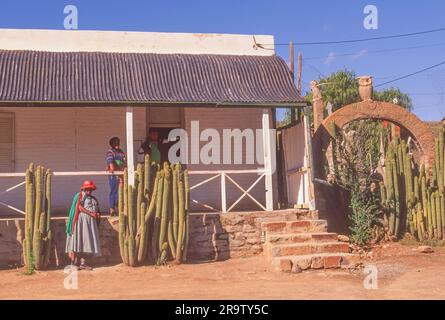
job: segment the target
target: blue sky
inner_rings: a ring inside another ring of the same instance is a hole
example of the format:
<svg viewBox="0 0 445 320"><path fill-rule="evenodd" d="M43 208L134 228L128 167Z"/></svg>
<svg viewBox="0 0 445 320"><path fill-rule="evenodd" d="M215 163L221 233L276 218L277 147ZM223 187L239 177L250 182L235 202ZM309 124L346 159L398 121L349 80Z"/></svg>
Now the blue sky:
<svg viewBox="0 0 445 320"><path fill-rule="evenodd" d="M295 1L276 0L272 1L250 0L237 1L213 0L164 1L134 0L119 1L89 0L27 0L2 0L0 6L0 28L63 29L63 7L68 4L77 5L79 12L79 29L212 33L273 34L277 43L336 40L381 36L427 30L445 27L445 1L433 0L414 1L392 0L343 0ZM445 60L445 32L421 36L363 43L320 46L302 46L295 49L303 53L303 91L308 90L309 81L344 68L353 69L358 74L372 74L375 78L374 83L378 84L430 66ZM445 65L430 71L392 84L413 97L414 111L422 120L438 120L445 116ZM376 5L379 11L379 30L366 30L363 26L363 8L369 4ZM288 61L288 46L279 46L276 53ZM402 50L376 53L372 51L400 49ZM424 48L406 49L414 46L425 46Z"/></svg>

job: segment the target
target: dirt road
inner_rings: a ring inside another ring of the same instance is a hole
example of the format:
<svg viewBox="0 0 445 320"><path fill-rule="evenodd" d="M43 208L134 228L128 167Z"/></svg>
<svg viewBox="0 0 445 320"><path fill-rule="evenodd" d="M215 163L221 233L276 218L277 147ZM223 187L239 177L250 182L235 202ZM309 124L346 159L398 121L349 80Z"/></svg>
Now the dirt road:
<svg viewBox="0 0 445 320"><path fill-rule="evenodd" d="M323 271L311 271L298 274L275 273L270 270L263 256L200 264L186 264L177 266L129 268L121 265L96 268L93 272L83 271L78 273L78 290L68 290L64 288L64 280L67 275L61 270L39 272L32 276L23 275L23 270L0 270L0 299L445 299L445 248L436 248L433 254L424 254L414 251L414 247L393 244L386 247L375 250L373 261L368 262L377 265L378 275L378 290L366 290L363 285L363 272L351 273L345 270Z"/></svg>

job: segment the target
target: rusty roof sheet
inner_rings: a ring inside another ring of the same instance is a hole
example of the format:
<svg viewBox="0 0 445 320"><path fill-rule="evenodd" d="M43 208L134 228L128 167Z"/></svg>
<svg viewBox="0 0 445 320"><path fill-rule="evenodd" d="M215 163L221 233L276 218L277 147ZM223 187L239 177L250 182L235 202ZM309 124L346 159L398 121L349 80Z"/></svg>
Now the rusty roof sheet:
<svg viewBox="0 0 445 320"><path fill-rule="evenodd" d="M93 102L112 103L123 102L139 104L166 103L180 103L222 105L250 105L295 106L305 104L304 100L299 96L292 81L291 73L285 62L278 56L197 55L183 54L150 54L128 53L78 52L49 52L0 50L0 103L8 102L45 103L62 103Z"/></svg>

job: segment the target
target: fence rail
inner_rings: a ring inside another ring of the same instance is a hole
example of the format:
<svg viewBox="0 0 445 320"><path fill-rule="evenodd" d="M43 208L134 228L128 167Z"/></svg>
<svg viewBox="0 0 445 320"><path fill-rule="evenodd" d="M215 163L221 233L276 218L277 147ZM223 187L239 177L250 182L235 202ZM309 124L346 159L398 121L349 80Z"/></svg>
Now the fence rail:
<svg viewBox="0 0 445 320"><path fill-rule="evenodd" d="M250 199L259 207L266 212L266 207L257 200L251 193L253 189L266 175L266 171L263 169L253 169L251 170L190 170L189 172L190 176L197 176L210 175L210 177L193 185L189 186L191 191L201 187L216 179L220 179L221 208L217 209L206 203L203 203L193 198L193 193L191 192L191 201L200 206L218 213L226 213L232 211L246 196ZM123 175L123 171L116 171L112 173L106 171L56 171L51 173L55 176L107 176L114 175L116 176ZM243 193L228 208L227 198L227 180ZM246 174L257 174L258 178L246 189L239 184L233 176L244 175ZM25 177L25 173L0 173L0 179L3 178ZM0 200L0 205L18 213L25 214L24 211ZM10 192L25 184L25 180L2 191L0 195Z"/></svg>
<svg viewBox="0 0 445 320"><path fill-rule="evenodd" d="M250 170L227 170L189 171L189 175L212 175L207 179L201 181L190 187L191 191L200 187L216 179L220 179L221 205L220 211L208 204L199 202L191 196L191 201L194 203L212 211L220 213L226 213L232 211L239 203L243 199L247 196L249 198L263 210L266 211L266 207L262 204L250 194L252 190L266 175L266 171L263 169L254 169ZM242 192L242 195L227 208L227 180L233 184L238 189ZM256 174L260 176L246 189L241 186L232 176L237 175L242 175L245 174Z"/></svg>

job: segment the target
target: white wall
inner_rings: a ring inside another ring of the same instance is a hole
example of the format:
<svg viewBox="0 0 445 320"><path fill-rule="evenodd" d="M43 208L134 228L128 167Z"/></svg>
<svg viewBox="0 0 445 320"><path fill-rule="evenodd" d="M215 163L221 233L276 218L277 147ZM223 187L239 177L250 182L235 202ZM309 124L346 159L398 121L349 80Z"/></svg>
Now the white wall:
<svg viewBox="0 0 445 320"><path fill-rule="evenodd" d="M200 120L200 131L209 128L215 128L219 133L222 138L222 129L231 129L235 128L244 129L262 129L262 116L263 110L259 108L227 108L223 109L211 108L186 108L185 113L185 129L190 132L191 121L196 120ZM191 197L203 203L210 205L216 209L221 210L220 179L215 179L191 192ZM252 165L243 164L223 165L225 164L215 165L192 164L187 167L191 170L224 170L257 169L262 167L256 164ZM227 194L227 210L243 193L238 189L227 178L226 182ZM243 174L230 176L246 190L258 178L258 174ZM265 206L265 183L263 178L254 188L250 193L261 203ZM246 196L234 209L235 211L247 209L252 210L261 210L261 208ZM206 175L204 176L191 176L191 185L207 179L212 175ZM273 177L274 195L274 202L276 203L277 196L276 187L276 173ZM207 210L201 206L194 204L190 204L193 211ZM245 159L245 146L243 149L243 159ZM207 143L201 142L201 147Z"/></svg>
<svg viewBox="0 0 445 320"><path fill-rule="evenodd" d="M95 108L91 107L61 108L40 108L0 108L0 112L13 112L15 116L15 155L16 161L15 172L24 172L30 162L41 164L54 171L81 171L106 170L105 154L109 147L108 142L113 135L121 137L122 145L125 149L125 108ZM69 207L73 195L79 188L83 180L90 179L94 181L98 187L96 194L104 211L107 207L107 199L108 185L106 177L54 177L53 197L55 210L62 211ZM24 189L21 187L9 193L0 195L0 200L11 204L23 210L24 204ZM145 138L145 108L135 108L135 127L134 138L140 140ZM0 178L1 191L24 180L20 178ZM10 210L0 207L0 213L11 213Z"/></svg>
<svg viewBox="0 0 445 320"><path fill-rule="evenodd" d="M105 157L110 137L115 136L121 137L122 147L125 151L125 108L99 108L95 107L49 108L10 108L2 107L0 112L13 112L15 116L15 172L24 172L30 162L41 164L54 171L101 171L106 169ZM225 109L205 108L185 108L184 113L184 127L190 132L190 122L195 119L200 121L201 130L208 128L215 128L222 134L222 128L261 129L262 109L248 108ZM78 190L83 180L92 179L98 186L96 193L103 211L108 209L107 199L108 187L107 177L54 177L53 200L54 210L62 214L67 211L72 197ZM220 209L220 181L216 180L192 192L192 197ZM136 152L146 133L146 113L144 108L135 108L134 139ZM21 187L9 193L0 194L0 201L6 202L23 210L24 205L24 189ZM258 165L200 165L188 165L189 170L248 169L257 169ZM228 207L241 195L241 191L237 190L227 179ZM247 189L258 176L254 174L233 177L240 185ZM0 192L22 181L22 178L0 178ZM264 179L253 189L252 193L264 206ZM247 197L239 205L236 209L260 209ZM0 206L0 215L13 212ZM204 176L191 178L192 184L204 179ZM203 210L202 206L191 206L194 211ZM277 179L274 175L274 187ZM274 198L276 201L276 193L274 189Z"/></svg>
<svg viewBox="0 0 445 320"><path fill-rule="evenodd" d="M169 54L173 53L190 54L215 54L238 55L259 55L266 56L275 54L274 47L274 36L268 35L208 34L178 33L144 32L106 31L72 30L37 30L15 29L0 29L0 48L7 50L28 50L62 52L71 52L84 51L146 53L156 53ZM267 50L256 47L254 42L266 45Z"/></svg>

